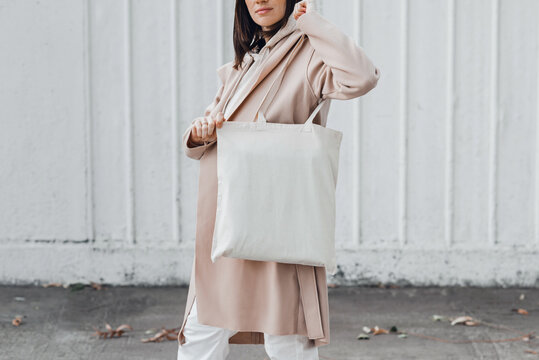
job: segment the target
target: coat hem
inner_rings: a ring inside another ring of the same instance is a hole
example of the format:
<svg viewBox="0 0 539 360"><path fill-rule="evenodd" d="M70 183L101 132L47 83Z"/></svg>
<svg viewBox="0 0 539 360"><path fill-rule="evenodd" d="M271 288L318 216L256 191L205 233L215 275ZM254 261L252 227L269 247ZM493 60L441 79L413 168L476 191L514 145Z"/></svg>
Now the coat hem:
<svg viewBox="0 0 539 360"><path fill-rule="evenodd" d="M312 327L316 325L313 321L307 322L308 315L305 300L313 297L306 296L301 285L300 274L306 275L306 273L300 270L301 266L305 267L305 265L296 264L297 278L300 289L300 300L302 305L307 334L295 332L275 333L272 335L286 335L299 334L308 337L311 343L314 347L324 346L329 344L329 342L324 334L319 306L318 295L314 296L316 304L317 313L316 317L318 321L318 328L316 333L309 332L309 323ZM238 332L229 338L229 344L264 344L264 332L262 331L250 328L239 329ZM196 292L193 296L189 309L185 315L180 329L177 338L178 345L181 346L186 342L185 337L183 333L188 317L191 312L195 302ZM316 293L316 278L314 272L314 267L310 266L306 266L313 271L313 278ZM212 326L219 326L214 324L205 324ZM200 320L199 323L203 324Z"/></svg>

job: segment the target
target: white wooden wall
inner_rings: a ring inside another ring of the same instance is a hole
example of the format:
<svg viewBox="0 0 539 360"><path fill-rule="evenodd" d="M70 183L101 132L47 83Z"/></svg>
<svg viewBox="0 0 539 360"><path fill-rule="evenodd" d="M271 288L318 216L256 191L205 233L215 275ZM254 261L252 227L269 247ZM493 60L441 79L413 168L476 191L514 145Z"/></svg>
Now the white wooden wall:
<svg viewBox="0 0 539 360"><path fill-rule="evenodd" d="M97 281L118 284L185 284L189 282L194 246L198 162L185 156L180 145L182 132L212 99L219 84L215 68L233 58L232 33L233 0L0 0L0 283ZM382 71L378 87L360 99L333 102L328 126L344 131L338 187L338 237L340 271L333 281L345 284L370 284L380 282L423 285L510 285L539 286L539 1L533 0L318 0L321 13L358 41Z"/></svg>

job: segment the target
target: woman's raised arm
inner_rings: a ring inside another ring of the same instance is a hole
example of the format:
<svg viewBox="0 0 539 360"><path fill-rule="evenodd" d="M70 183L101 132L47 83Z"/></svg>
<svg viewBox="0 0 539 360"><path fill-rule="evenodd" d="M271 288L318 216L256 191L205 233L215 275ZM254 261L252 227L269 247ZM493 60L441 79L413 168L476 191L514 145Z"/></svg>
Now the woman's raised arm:
<svg viewBox="0 0 539 360"><path fill-rule="evenodd" d="M297 27L307 35L313 48L307 68L307 79L315 96L322 99L329 98L345 100L358 97L366 93L375 87L380 76L380 71L372 62L361 47L350 37L314 10L303 14L296 20Z"/></svg>

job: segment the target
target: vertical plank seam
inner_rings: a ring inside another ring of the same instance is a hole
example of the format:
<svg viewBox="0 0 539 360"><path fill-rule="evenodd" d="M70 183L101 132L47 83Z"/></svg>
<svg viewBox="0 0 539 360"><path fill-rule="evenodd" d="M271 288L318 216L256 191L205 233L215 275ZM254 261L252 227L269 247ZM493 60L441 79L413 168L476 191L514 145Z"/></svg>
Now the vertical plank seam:
<svg viewBox="0 0 539 360"><path fill-rule="evenodd" d="M130 0L124 0L125 8L125 22L124 26L125 40L125 51L124 55L125 69L124 75L125 107L125 124L126 132L125 136L126 146L126 177L127 185L126 202L127 212L126 237L131 244L136 245L135 198L134 159L133 119L132 108L132 35L132 9Z"/></svg>
<svg viewBox="0 0 539 360"><path fill-rule="evenodd" d="M399 195L398 231L399 245L401 249L407 244L407 154L407 141L408 133L407 129L408 115L408 66L407 62L408 58L408 12L409 0L402 0L401 4L400 39L400 49L401 53L400 70L400 118L399 165Z"/></svg>
<svg viewBox="0 0 539 360"><path fill-rule="evenodd" d="M352 176L352 186L353 192L352 203L353 209L352 213L353 239L353 246L356 250L360 248L362 244L361 210L362 197L361 188L362 158L361 145L363 113L363 100L360 96L356 101L353 108L355 121L352 123L353 129L352 148L352 167L353 171ZM354 31L356 35L359 46L363 46L363 0L354 1L355 8L354 14L356 18L354 22L355 27Z"/></svg>
<svg viewBox="0 0 539 360"><path fill-rule="evenodd" d="M83 76L84 111L85 141L84 148L86 161L85 168L85 212L86 236L90 244L95 242L95 220L94 211L95 193L93 177L94 175L93 140L93 126L92 121L93 117L92 108L93 102L92 98L91 67L91 39L90 0L84 0L82 12L83 30L83 59L84 63Z"/></svg>
<svg viewBox="0 0 539 360"><path fill-rule="evenodd" d="M499 115L498 111L499 101L499 44L499 0L492 1L491 18L491 49L490 96L490 121L489 140L490 144L489 149L489 168L488 223L488 242L490 246L494 246L498 243L497 234L497 179L498 165L497 161L498 155L498 135Z"/></svg>
<svg viewBox="0 0 539 360"><path fill-rule="evenodd" d="M179 50L178 43L178 5L177 0L171 0L170 6L171 8L171 17L170 21L171 33L171 78L172 82L171 91L171 116L172 138L172 175L173 199L172 206L173 222L173 242L178 245L181 245L182 240L181 231L182 233L181 222L181 205L180 201L181 197L180 170L179 162L180 162L179 154L181 150L179 136L179 95L180 91L179 87L178 54Z"/></svg>
<svg viewBox="0 0 539 360"><path fill-rule="evenodd" d="M216 6L217 14L216 13L217 19L216 33L217 45L217 68L221 66L224 62L224 25L225 23L224 18L224 14L223 1L218 1ZM220 78L216 77L217 86L220 86Z"/></svg>
<svg viewBox="0 0 539 360"><path fill-rule="evenodd" d="M454 109L455 67L455 23L456 19L455 12L455 0L448 0L448 23L447 32L448 42L447 57L447 79L446 120L446 153L445 172L446 176L445 183L446 187L445 212L445 242L447 247L451 247L453 243L454 195Z"/></svg>
<svg viewBox="0 0 539 360"><path fill-rule="evenodd" d="M535 144L536 148L535 155L535 189L534 187L535 195L535 243L534 245L535 249L539 249L539 27L536 31L537 40L536 48L537 54L536 59L538 60L536 63L536 73L537 77L536 84L536 92L537 90L536 99L536 133ZM539 18L539 6L536 13Z"/></svg>

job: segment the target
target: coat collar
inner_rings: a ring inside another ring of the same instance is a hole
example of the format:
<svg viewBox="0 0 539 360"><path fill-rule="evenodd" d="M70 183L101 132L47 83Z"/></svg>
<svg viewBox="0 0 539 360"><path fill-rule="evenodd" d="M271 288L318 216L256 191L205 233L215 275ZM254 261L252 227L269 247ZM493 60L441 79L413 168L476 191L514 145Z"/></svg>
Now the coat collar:
<svg viewBox="0 0 539 360"><path fill-rule="evenodd" d="M301 37L302 32L296 26L296 21L291 13L286 24L268 41L260 51L261 52L265 51L269 52L261 66L257 77L249 89L243 93L238 101L234 105L227 120L231 119L235 112L247 97L258 85L285 57ZM241 78L255 59L248 53L244 57L243 62L244 66L238 71L234 71L230 81L231 85L222 98L227 100L222 102L221 111L230 98L238 84Z"/></svg>

